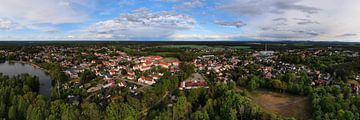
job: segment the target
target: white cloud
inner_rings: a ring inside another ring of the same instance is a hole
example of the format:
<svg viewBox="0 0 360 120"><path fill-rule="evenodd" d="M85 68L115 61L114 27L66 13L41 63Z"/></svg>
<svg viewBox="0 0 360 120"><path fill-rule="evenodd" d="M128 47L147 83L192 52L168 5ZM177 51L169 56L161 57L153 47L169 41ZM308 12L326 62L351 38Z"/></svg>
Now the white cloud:
<svg viewBox="0 0 360 120"><path fill-rule="evenodd" d="M66 23L80 23L85 21L88 17L82 9L88 8L89 9L94 2L86 0L1 0L0 7L0 30L26 29L30 29L42 32L49 33L54 33L59 31L53 26Z"/></svg>
<svg viewBox="0 0 360 120"><path fill-rule="evenodd" d="M221 34L175 34L171 36L170 35L169 39L175 41L192 41L196 40L197 42L197 40L208 41L221 40L219 41L226 40L231 40L235 37L231 35Z"/></svg>
<svg viewBox="0 0 360 120"><path fill-rule="evenodd" d="M178 31L191 29L197 23L194 19L187 15L174 12L163 11L161 12L155 12L145 9L139 9L129 13L125 13L114 19L103 21L98 22L90 26L86 31L97 34L101 36L102 35L108 37L110 36L114 38L165 38L177 32Z"/></svg>
<svg viewBox="0 0 360 120"><path fill-rule="evenodd" d="M0 30L11 30L19 28L18 24L10 20L5 19L1 19L0 17Z"/></svg>
<svg viewBox="0 0 360 120"><path fill-rule="evenodd" d="M74 9L72 5L77 3L76 0L72 1L56 0L2 0L0 6L0 17L5 18L11 19L15 19L19 22L32 23L48 23L52 24L69 23L75 23L82 22L86 19L86 15L83 14L78 12Z"/></svg>
<svg viewBox="0 0 360 120"><path fill-rule="evenodd" d="M191 9L204 6L203 2L205 1L202 0L190 0L192 1L184 2L180 5L177 5L173 7L176 9L191 10Z"/></svg>
<svg viewBox="0 0 360 120"><path fill-rule="evenodd" d="M179 2L184 0L154 0L152 1L163 2Z"/></svg>
<svg viewBox="0 0 360 120"><path fill-rule="evenodd" d="M314 7L310 5L306 5L299 3L303 0L231 0L233 1L218 8L228 11L243 15L259 15L269 13L281 14L290 10L297 11L299 11L311 14L319 12L321 9Z"/></svg>
<svg viewBox="0 0 360 120"><path fill-rule="evenodd" d="M214 23L220 25L229 27L233 27L240 28L246 25L244 22L240 21L214 21Z"/></svg>
<svg viewBox="0 0 360 120"><path fill-rule="evenodd" d="M356 35L360 33L360 16L357 14L360 14L360 1L356 0L345 0L347 1L339 0L235 0L219 7L219 9L240 17L247 16L247 26L243 27L244 31L250 32L248 35L258 39L281 40L342 40L342 38L350 39L354 41L360 41L359 36Z"/></svg>

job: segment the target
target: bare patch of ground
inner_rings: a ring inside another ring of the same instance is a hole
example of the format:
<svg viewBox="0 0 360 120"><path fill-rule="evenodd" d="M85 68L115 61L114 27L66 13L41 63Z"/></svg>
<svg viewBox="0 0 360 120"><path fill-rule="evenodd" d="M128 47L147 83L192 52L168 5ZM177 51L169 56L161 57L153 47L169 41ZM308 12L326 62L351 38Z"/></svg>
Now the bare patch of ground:
<svg viewBox="0 0 360 120"><path fill-rule="evenodd" d="M260 106L263 110L267 112L271 112L282 116L289 117L293 117L299 120L306 120L310 118L311 114L311 110L309 102L307 97L289 95L275 92L266 91L262 90L259 90L252 93L251 99Z"/></svg>
<svg viewBox="0 0 360 120"><path fill-rule="evenodd" d="M184 81L205 81L205 79L201 74L197 73L193 73L189 78Z"/></svg>

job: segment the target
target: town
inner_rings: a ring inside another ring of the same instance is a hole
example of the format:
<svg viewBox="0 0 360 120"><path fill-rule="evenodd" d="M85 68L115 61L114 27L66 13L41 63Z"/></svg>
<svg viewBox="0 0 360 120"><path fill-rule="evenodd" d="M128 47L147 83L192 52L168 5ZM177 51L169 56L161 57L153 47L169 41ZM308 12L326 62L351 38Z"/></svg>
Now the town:
<svg viewBox="0 0 360 120"><path fill-rule="evenodd" d="M45 69L55 79L61 73L66 80L53 81L53 86L51 94L51 98L65 98L68 103L78 107L84 101L91 101L99 103L100 107L115 101L122 101L137 98L141 100L150 89L168 89L166 92L162 91L163 96L160 96L155 103L163 101L163 97L167 97L171 100L165 103L169 106L173 106L179 98L179 91L188 92L198 89L210 89L214 83L226 85L235 84L240 91L251 91L261 88L271 89L275 91L284 92L301 95L307 95L317 87L326 86L335 86L342 89L350 89L351 91L346 94L347 97L358 95L360 88L360 71L356 71L356 66L352 72L347 73L339 66L332 68L335 70L328 70L334 66L347 61L355 60L359 57L358 52L343 48L334 48L330 47L275 50L268 50L267 45L258 45L257 49L229 47L222 48L200 47L179 47L176 55L142 54L142 52L160 50L170 46L165 45L141 46L117 46L107 45L86 47L82 46L41 45L28 48L24 47L18 50L4 48L0 49L1 61L18 61L36 66ZM170 87L164 88L157 88L163 84L171 84L175 86L178 92L171 92ZM142 104L135 109L150 109L154 106ZM60 70L55 73L51 72L56 68ZM189 55L192 59L188 59Z"/></svg>

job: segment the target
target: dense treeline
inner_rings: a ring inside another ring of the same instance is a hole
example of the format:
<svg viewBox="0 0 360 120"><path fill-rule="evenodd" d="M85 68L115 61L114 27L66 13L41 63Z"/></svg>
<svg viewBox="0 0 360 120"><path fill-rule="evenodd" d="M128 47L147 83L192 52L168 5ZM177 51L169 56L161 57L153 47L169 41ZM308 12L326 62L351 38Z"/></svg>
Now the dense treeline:
<svg viewBox="0 0 360 120"><path fill-rule="evenodd" d="M211 83L210 89L199 89L187 91L180 91L177 89L179 78L184 78L179 75L172 75L169 73L165 73L164 77L157 83L143 93L137 96L133 96L128 92L121 90L124 97L119 100L110 102L105 106L100 106L95 100L83 101L78 105L71 104L65 98L57 99L52 97L51 101L47 98L37 94L39 83L36 77L26 75L22 75L11 78L4 76L0 76L1 90L0 88L1 98L1 114L0 118L11 119L47 119L92 120L108 119L111 120L125 119L132 120L145 118L146 119L193 119L197 120L237 119L273 119L278 118L276 115L264 113L243 94L238 94L235 89L235 84L231 83L228 85L220 83ZM170 96L179 96L174 99Z"/></svg>
<svg viewBox="0 0 360 120"><path fill-rule="evenodd" d="M282 118L273 114L268 113L264 112L257 106L247 97L246 92L240 94L236 89L235 83L232 82L228 84L225 84L217 82L213 82L208 89L204 88L182 91L175 92L175 96L179 96L175 103L171 104L172 107L166 106L156 108L158 109L153 109L147 119L165 120L174 119L181 119L204 120L225 120L248 119L289 119L287 118ZM169 102L164 102L167 104L169 105Z"/></svg>
<svg viewBox="0 0 360 120"><path fill-rule="evenodd" d="M285 92L297 95L306 95L310 93L312 89L311 83L312 81L308 74L304 72L299 73L287 72L284 74L280 75L275 78L270 79L266 79L262 77L261 73L255 72L257 67L249 65L246 69L248 69L252 71L252 75L249 76L239 77L236 82L238 86L244 87L251 91L256 89L259 88L264 88L275 91L281 92ZM238 71L238 75L244 74L243 68L240 67Z"/></svg>
<svg viewBox="0 0 360 120"><path fill-rule="evenodd" d="M34 113L36 112L41 112L39 111L33 111L33 110L37 105L41 105L45 102L45 98L41 96L37 96L37 93L39 89L39 81L37 77L31 76L27 74L18 75L11 78L7 76L2 76L4 75L0 74L0 95L1 93L0 100L0 118L4 118L13 120L29 118L34 118L31 116L38 113Z"/></svg>
<svg viewBox="0 0 360 120"><path fill-rule="evenodd" d="M306 86L309 88L308 91L311 102L312 108L312 115L314 120L329 119L356 120L360 119L360 95L355 92L351 89L349 81L353 81L351 84L358 84L359 81L355 81L357 76L360 72L360 63L357 57L348 57L342 54L325 55L323 56L310 57L303 59L298 55L287 54L283 54L280 59L286 62L297 64L302 64L329 74L331 77L330 81L327 85L321 86ZM298 88L302 88L299 85ZM291 93L297 93L296 91Z"/></svg>
<svg viewBox="0 0 360 120"><path fill-rule="evenodd" d="M350 88L345 85L341 86L335 85L337 86L329 86L316 88L311 94L310 97L312 101L313 115L314 120L331 119L352 120L356 120L360 119L360 96L359 94L355 95L352 95L351 90Z"/></svg>

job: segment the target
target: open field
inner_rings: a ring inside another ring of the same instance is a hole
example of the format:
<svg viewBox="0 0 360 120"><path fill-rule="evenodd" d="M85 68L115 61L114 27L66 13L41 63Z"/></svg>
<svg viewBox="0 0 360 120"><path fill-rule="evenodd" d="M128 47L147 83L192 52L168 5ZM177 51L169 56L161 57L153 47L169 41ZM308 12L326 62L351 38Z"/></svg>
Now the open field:
<svg viewBox="0 0 360 120"><path fill-rule="evenodd" d="M218 48L227 48L242 49L249 49L252 47L248 46L216 46L200 45L164 45L166 46L162 46L160 47L171 48L213 48L211 49Z"/></svg>
<svg viewBox="0 0 360 120"><path fill-rule="evenodd" d="M242 49L250 49L252 47L250 46L229 46L229 48Z"/></svg>
<svg viewBox="0 0 360 120"><path fill-rule="evenodd" d="M171 48L206 48L210 46L204 45L164 45L166 46L162 46L160 47Z"/></svg>
<svg viewBox="0 0 360 120"><path fill-rule="evenodd" d="M294 96L286 94L279 93L259 90L252 93L251 99L261 107L264 111L269 112L275 113L279 115L289 117L293 117L299 120L306 120L310 118L311 116L311 110L310 105L308 102L308 98L306 97Z"/></svg>

